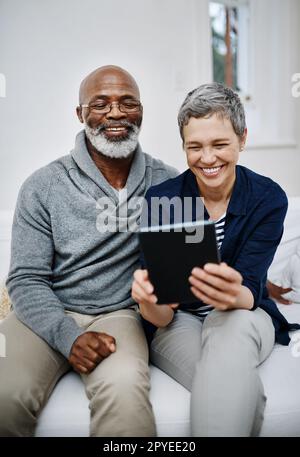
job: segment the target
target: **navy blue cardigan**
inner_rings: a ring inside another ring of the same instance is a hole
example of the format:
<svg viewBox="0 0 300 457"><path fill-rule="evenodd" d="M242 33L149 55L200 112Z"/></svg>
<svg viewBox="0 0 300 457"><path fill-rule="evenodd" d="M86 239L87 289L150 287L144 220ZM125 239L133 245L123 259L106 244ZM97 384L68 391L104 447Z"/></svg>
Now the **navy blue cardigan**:
<svg viewBox="0 0 300 457"><path fill-rule="evenodd" d="M300 324L290 324L279 311L274 301L269 298L266 286L267 272L283 233L283 224L288 204L286 195L280 186L269 178L260 175L242 166L236 165L236 179L228 207L225 226L225 236L221 248L221 259L241 273L244 285L250 289L254 298L254 309L259 306L271 316L275 329L275 337L277 342L284 345L288 345L290 341L288 330L300 329ZM178 197L182 198L187 197L199 197L199 191L195 176L189 169L180 175L150 188L146 195L149 215L151 210L151 197ZM156 327L144 321L148 337L152 334ZM205 208L204 213L205 220L210 218ZM171 213L171 224L175 215ZM183 304L180 309L185 309Z"/></svg>

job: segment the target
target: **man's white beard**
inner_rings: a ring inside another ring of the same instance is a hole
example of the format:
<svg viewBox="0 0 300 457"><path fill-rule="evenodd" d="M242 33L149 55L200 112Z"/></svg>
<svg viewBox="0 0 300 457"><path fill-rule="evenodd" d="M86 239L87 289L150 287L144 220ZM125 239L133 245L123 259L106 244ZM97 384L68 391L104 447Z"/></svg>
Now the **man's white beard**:
<svg viewBox="0 0 300 457"><path fill-rule="evenodd" d="M140 128L134 124L130 124L131 129L130 129L128 137L124 139L113 140L111 141L106 138L102 131L99 131L99 128L90 128L84 121L85 132L87 137L96 150L106 156L112 158L125 158L129 156L136 148L138 143L138 139Z"/></svg>

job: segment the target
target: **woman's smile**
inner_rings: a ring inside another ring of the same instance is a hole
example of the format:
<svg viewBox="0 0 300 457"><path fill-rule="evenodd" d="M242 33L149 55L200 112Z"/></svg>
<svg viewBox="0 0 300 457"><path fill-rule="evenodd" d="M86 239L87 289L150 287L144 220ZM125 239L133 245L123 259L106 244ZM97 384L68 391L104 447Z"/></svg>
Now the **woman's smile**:
<svg viewBox="0 0 300 457"><path fill-rule="evenodd" d="M213 167L199 167L199 168L204 176L209 178L212 179L220 176L225 166L225 164L222 165Z"/></svg>

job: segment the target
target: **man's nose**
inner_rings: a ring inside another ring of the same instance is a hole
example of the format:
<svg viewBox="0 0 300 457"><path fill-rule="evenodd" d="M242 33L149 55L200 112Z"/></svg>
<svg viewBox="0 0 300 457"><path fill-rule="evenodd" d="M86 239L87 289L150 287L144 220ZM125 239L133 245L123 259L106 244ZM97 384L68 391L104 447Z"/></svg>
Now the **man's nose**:
<svg viewBox="0 0 300 457"><path fill-rule="evenodd" d="M113 103L110 110L106 115L107 119L119 119L126 118L127 116L127 114L121 111L120 112L119 106L117 103Z"/></svg>

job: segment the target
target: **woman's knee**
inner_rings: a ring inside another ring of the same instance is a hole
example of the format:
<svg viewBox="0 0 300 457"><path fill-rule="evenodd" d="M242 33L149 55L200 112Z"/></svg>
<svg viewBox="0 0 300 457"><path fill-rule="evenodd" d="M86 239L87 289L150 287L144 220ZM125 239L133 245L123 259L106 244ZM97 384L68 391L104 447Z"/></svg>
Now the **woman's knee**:
<svg viewBox="0 0 300 457"><path fill-rule="evenodd" d="M254 348L257 349L261 348L263 335L261 329L257 323L256 316L249 310L237 309L239 310L221 311L213 311L206 319L203 326L202 343L202 350L206 346L208 342L214 342L214 347L226 353L232 352L232 351L236 352L238 348L243 352L248 352Z"/></svg>
<svg viewBox="0 0 300 457"><path fill-rule="evenodd" d="M219 329L219 333L223 329L231 332L242 331L251 329L255 323L253 311L242 309L234 309L225 311L213 310L206 318L204 322L203 330L210 328L215 328Z"/></svg>

